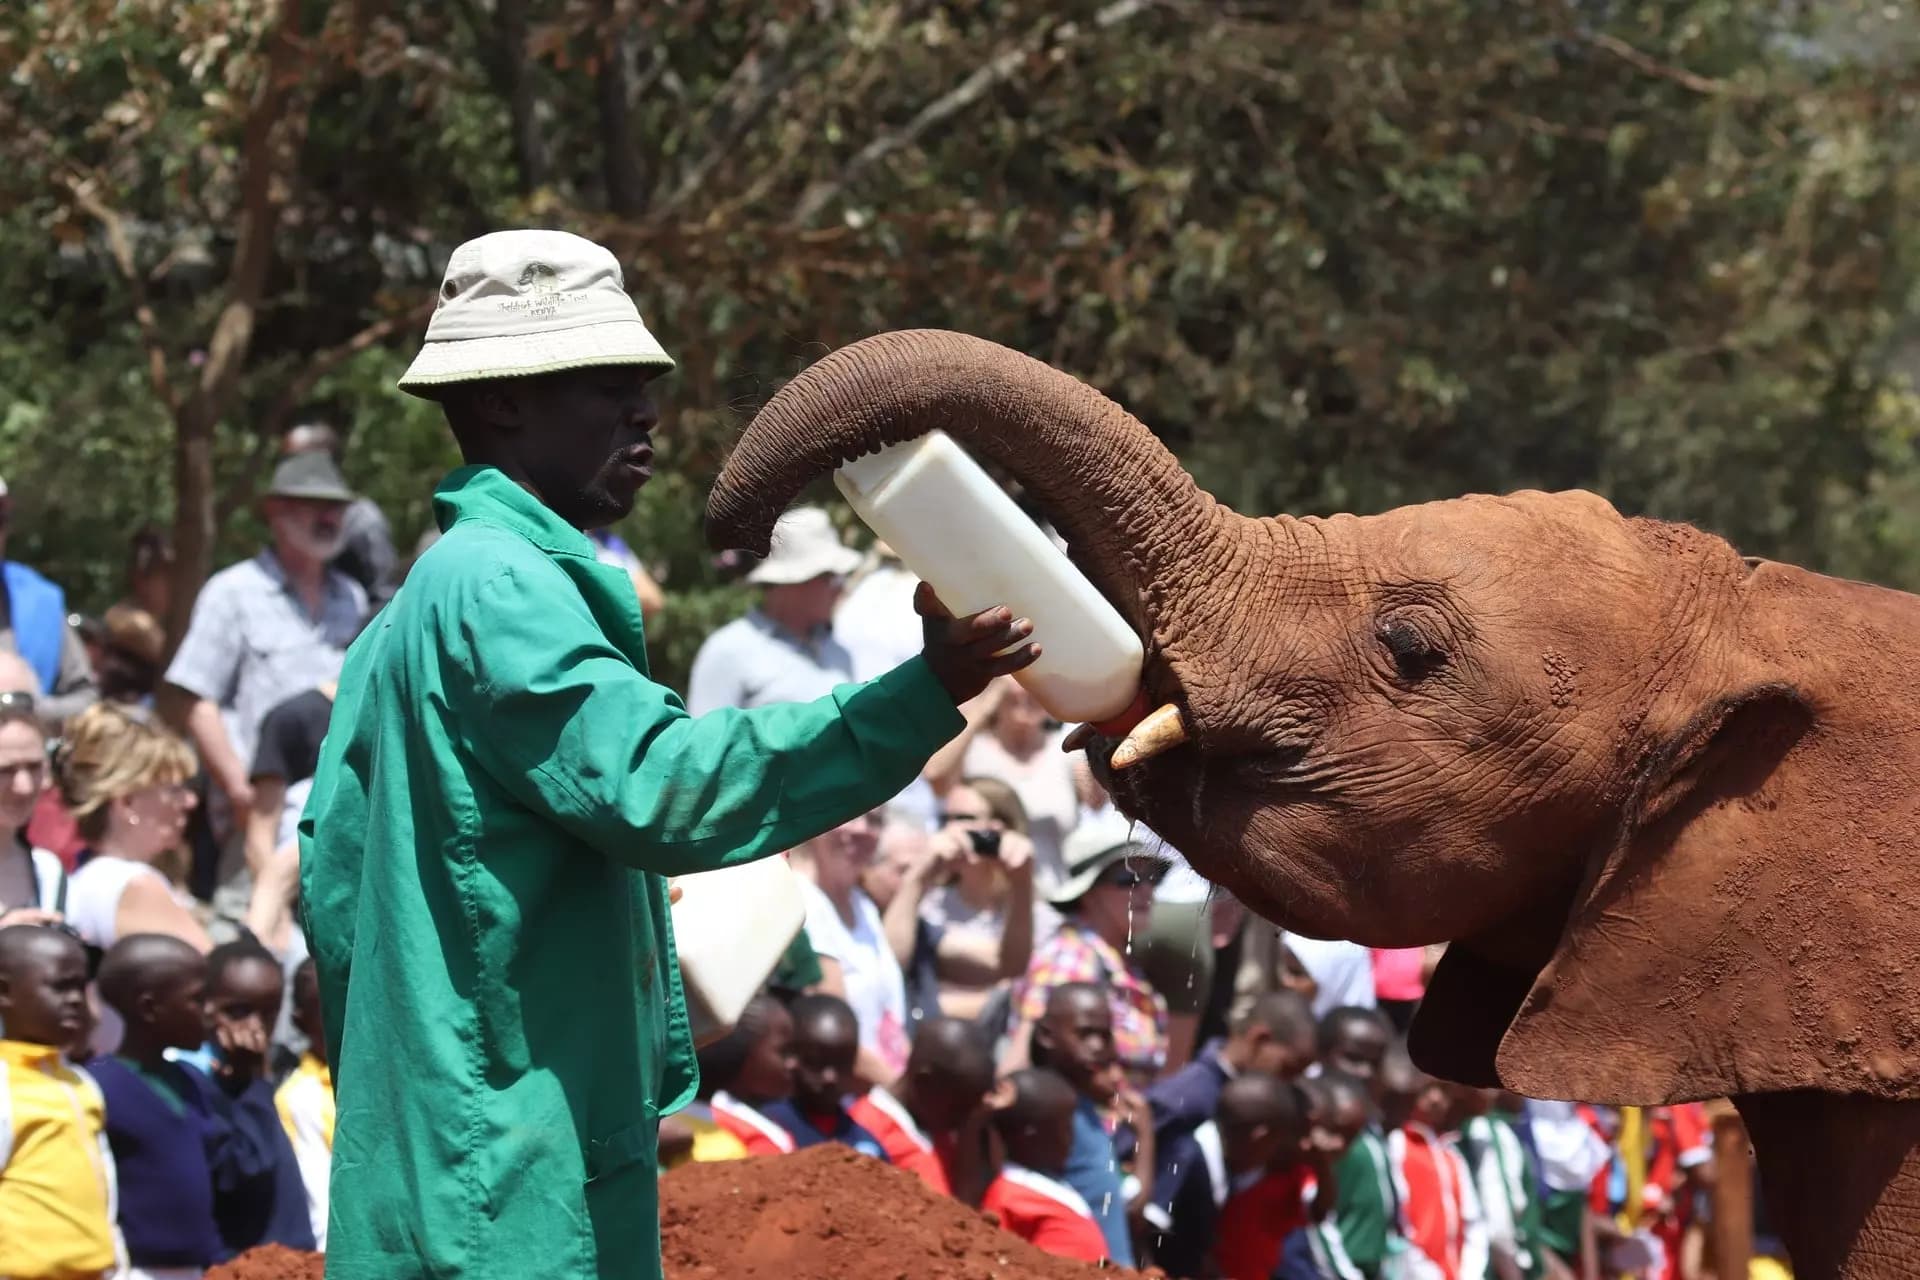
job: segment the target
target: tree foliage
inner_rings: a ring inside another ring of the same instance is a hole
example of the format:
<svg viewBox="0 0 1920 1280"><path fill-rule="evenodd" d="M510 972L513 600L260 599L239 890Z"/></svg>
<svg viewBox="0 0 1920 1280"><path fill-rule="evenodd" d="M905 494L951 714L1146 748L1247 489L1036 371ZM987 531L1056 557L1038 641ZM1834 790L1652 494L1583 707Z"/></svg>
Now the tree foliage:
<svg viewBox="0 0 1920 1280"><path fill-rule="evenodd" d="M1629 510L1700 521L1759 553L1920 587L1916 401L1900 369L1914 303L1920 50L1912 16L1865 0L1757 5L1736 0L1377 0L1028 0L460 0L408 7L374 0L24 0L0 12L0 285L16 305L0 321L0 465L19 497L15 552L56 572L91 606L113 597L127 530L154 517L220 537L183 575L243 553L258 532L242 517L277 430L305 412L331 416L350 431L349 477L386 504L404 541L428 523L430 484L452 458L433 409L393 392L452 244L498 225L565 225L616 247L645 313L680 359L665 429L667 466L625 531L665 573L673 604L658 639L671 674L711 616L735 606L698 544L700 494L741 421L785 378L829 348L878 329L932 324L983 333L1086 377L1133 408L1222 496L1245 511L1371 509L1470 490L1586 485Z"/></svg>

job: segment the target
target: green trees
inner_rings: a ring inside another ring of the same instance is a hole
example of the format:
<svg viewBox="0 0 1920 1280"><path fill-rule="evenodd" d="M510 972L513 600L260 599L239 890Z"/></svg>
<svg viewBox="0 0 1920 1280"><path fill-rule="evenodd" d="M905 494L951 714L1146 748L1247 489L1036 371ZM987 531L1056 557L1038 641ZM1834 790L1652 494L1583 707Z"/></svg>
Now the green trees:
<svg viewBox="0 0 1920 1280"><path fill-rule="evenodd" d="M648 490L628 532L686 606L661 627L670 671L703 613L727 608L698 544L699 497L734 429L779 382L824 350L874 330L922 324L969 329L1032 352L1102 385L1155 427L1209 485L1243 510L1365 510L1473 489L1588 485L1633 510L1707 523L1756 552L1920 587L1914 397L1897 374L1902 318L1912 314L1919 48L1905 12L1862 1L1760 6L1731 0L1478 4L1466 0L993 2L457 0L443 6L280 0L29 0L0 14L0 288L0 468L18 493L16 547L97 605L113 595L125 532L143 518L176 519L189 582L251 541L238 513L274 432L305 411L327 412L351 432L350 476L387 503L404 540L429 519L425 491L449 457L432 410L391 392L451 244L495 225L562 224L615 245L644 311L680 359L664 436L671 481Z"/></svg>

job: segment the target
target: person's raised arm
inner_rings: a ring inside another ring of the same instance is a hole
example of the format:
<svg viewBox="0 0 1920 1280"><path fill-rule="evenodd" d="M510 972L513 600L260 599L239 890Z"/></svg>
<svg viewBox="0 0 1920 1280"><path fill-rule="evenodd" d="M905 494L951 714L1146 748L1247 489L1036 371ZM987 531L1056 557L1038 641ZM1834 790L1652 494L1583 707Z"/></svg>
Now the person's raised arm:
<svg viewBox="0 0 1920 1280"><path fill-rule="evenodd" d="M617 862L672 876L742 863L790 848L881 803L908 785L932 751L961 727L956 704L978 693L992 677L1026 666L1038 656L1038 647L1020 644L1032 627L1001 606L964 619L952 619L925 588L915 601L926 623L923 655L868 683L846 685L813 702L690 716L674 694L639 671L610 641L557 567L542 563L502 563L476 585L445 623L447 697L454 715L474 729L468 739L483 768L514 797Z"/></svg>
<svg viewBox="0 0 1920 1280"><path fill-rule="evenodd" d="M961 778L964 772L964 761L972 741L988 724L1004 695L1005 682L996 680L977 696L966 701L959 707L965 722L959 733L933 754L922 772L935 793L943 797Z"/></svg>
<svg viewBox="0 0 1920 1280"><path fill-rule="evenodd" d="M1002 834L1001 859L1008 878L1007 897L998 956L999 978L1016 979L1025 973L1031 959L1034 929L1033 847L1029 839L1017 832L1008 831Z"/></svg>

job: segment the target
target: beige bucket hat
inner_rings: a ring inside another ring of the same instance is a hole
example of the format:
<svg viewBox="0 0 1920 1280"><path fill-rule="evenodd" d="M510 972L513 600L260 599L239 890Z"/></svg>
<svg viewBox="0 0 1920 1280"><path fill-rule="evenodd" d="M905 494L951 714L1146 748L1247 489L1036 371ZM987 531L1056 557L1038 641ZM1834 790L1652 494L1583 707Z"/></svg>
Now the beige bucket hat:
<svg viewBox="0 0 1920 1280"><path fill-rule="evenodd" d="M531 375L592 366L629 364L671 369L675 363L645 325L624 286L620 264L606 248L565 231L526 229L491 233L460 245L451 255L423 347L398 384L401 389L426 396L437 385Z"/></svg>
<svg viewBox="0 0 1920 1280"><path fill-rule="evenodd" d="M797 507L784 514L775 525L770 552L747 576L747 582L759 585L789 585L807 582L824 574L847 575L861 564L860 554L842 543L826 511L818 507Z"/></svg>

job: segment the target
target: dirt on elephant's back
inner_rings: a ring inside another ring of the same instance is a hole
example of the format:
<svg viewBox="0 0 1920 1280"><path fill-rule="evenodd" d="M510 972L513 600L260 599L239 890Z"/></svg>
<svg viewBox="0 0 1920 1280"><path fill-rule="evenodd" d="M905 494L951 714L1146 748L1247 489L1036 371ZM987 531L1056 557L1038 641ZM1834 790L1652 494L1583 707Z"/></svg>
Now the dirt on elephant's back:
<svg viewBox="0 0 1920 1280"><path fill-rule="evenodd" d="M661 1182L662 1259L668 1280L909 1280L1085 1280L1138 1275L1055 1258L1036 1250L961 1203L932 1193L913 1175L834 1145L821 1145L787 1156L683 1166Z"/></svg>
<svg viewBox="0 0 1920 1280"><path fill-rule="evenodd" d="M293 1250L276 1245L268 1245L251 1250L231 1261L208 1270L204 1280L324 1280L324 1260L322 1255Z"/></svg>

